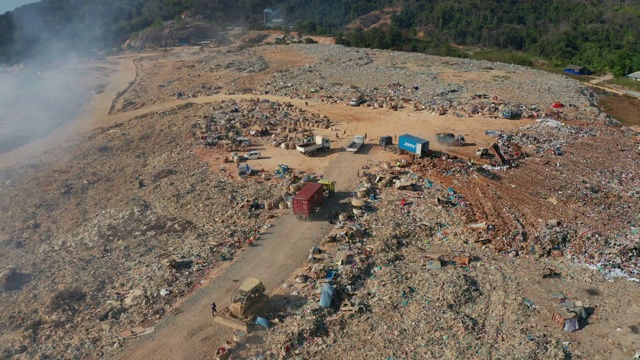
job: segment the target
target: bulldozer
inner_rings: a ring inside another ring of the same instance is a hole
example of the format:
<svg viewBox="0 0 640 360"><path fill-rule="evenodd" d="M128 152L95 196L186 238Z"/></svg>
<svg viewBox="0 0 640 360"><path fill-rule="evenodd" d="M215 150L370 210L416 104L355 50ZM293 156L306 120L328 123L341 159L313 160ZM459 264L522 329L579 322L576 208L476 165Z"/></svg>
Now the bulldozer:
<svg viewBox="0 0 640 360"><path fill-rule="evenodd" d="M247 332L248 330L248 324L252 321L255 314L267 301L268 297L265 293L265 287L259 279L249 277L233 292L231 299L231 305L217 313L214 319L217 323Z"/></svg>

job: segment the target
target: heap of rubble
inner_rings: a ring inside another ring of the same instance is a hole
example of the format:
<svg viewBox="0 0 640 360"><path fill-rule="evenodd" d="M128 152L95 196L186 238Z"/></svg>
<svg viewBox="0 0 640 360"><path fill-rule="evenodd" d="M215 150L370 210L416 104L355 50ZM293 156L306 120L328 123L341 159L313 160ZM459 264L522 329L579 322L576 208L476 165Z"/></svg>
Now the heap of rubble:
<svg viewBox="0 0 640 360"><path fill-rule="evenodd" d="M313 136L313 130L318 128L328 129L336 125L330 118L315 113L311 113L294 106L290 103L281 103L257 98L253 100L236 101L232 100L221 102L210 108L211 112L203 114L201 118L193 125L193 134L204 146L222 148L232 151L239 137L252 137L257 138L275 147L281 146L286 149L295 149L295 145L304 139Z"/></svg>
<svg viewBox="0 0 640 360"><path fill-rule="evenodd" d="M289 355L307 358L331 357L338 353L347 358L379 357L392 358L431 358L477 356L509 356L516 353L523 358L538 357L557 358L563 354L562 346L544 336L542 329L532 327L527 320L531 317L519 296L517 280L501 267L482 261L473 254L480 250L469 238L472 231L461 219L465 199L452 189L434 182L411 176L410 168L393 168L383 165L365 171L354 193L362 198L339 216L342 220L321 246L311 249L308 264L303 273L298 274L279 291L292 300L278 306L264 316L270 318L273 326L264 336L265 342L262 346L243 345L234 350L242 356L255 356L270 359ZM409 188L399 188L383 178L394 178L393 172L414 182ZM330 306L323 306L320 301L327 283L334 289ZM499 289L493 288L496 275L502 279ZM366 341L366 348L355 345ZM446 200L438 205L437 198Z"/></svg>
<svg viewBox="0 0 640 360"><path fill-rule="evenodd" d="M0 327L24 334L14 347L3 349L2 357L18 354L85 358L102 357L118 351L128 330L139 327L151 328L155 322L173 309L177 300L191 293L205 282L209 273L225 262L233 260L240 251L252 251L247 247L255 238L254 229L268 224L287 210L287 200L303 180L314 177L288 168L273 176L270 169L260 177L240 181L226 169L212 170L192 152L198 141L177 141L190 132L191 119L210 119L210 106L186 105L173 110L139 117L132 121L96 131L88 137L63 151L52 153L41 162L0 172L3 209L8 209L0 221L3 271L0 277L0 290L4 303L4 316L0 318ZM251 114L233 117L233 123L251 124ZM64 343L45 340L65 337ZM228 102L223 107L248 105Z"/></svg>
<svg viewBox="0 0 640 360"><path fill-rule="evenodd" d="M600 115L593 93L573 80L545 72L518 66L480 61L435 57L422 54L411 54L349 48L341 48L337 53L334 46L295 45L295 50L314 56L317 60L302 67L276 71L259 87L255 90L254 94L271 94L300 99L314 99L318 101L348 104L350 99L360 97L365 100L364 107L397 109L408 108L441 115L448 114L464 117L478 115L499 117L504 110L517 110L522 117L544 117L553 113L551 103L560 102L566 105L564 111L586 120ZM482 87L475 83L461 84L449 79L452 71L494 72L492 79L482 83ZM429 63L418 70L410 70L404 67L410 63L417 64ZM395 79L392 84L383 81L390 78ZM531 76L532 71L536 72L536 76ZM376 74L386 74L382 78Z"/></svg>

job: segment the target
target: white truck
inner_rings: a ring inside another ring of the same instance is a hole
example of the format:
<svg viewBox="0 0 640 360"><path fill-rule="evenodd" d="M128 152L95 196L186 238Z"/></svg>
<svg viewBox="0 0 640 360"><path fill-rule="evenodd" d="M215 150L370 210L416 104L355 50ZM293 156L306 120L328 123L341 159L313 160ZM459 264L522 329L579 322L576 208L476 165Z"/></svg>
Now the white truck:
<svg viewBox="0 0 640 360"><path fill-rule="evenodd" d="M361 94L356 97L351 99L349 103L350 106L358 106L364 103L365 102L364 98L365 97Z"/></svg>
<svg viewBox="0 0 640 360"><path fill-rule="evenodd" d="M302 143L296 145L296 149L303 154L309 156L321 151L326 151L330 149L330 145L331 141L327 138L322 136L317 135L315 138L315 142L313 141Z"/></svg>
<svg viewBox="0 0 640 360"><path fill-rule="evenodd" d="M364 136L362 135L356 135L351 143L347 146L346 150L350 152L354 152L354 153L358 151L364 143Z"/></svg>

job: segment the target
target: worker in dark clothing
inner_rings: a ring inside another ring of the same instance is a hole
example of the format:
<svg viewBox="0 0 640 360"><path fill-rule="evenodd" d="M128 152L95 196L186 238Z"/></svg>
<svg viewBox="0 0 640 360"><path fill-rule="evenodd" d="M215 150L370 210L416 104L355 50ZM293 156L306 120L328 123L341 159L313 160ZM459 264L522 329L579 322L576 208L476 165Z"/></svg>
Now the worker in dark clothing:
<svg viewBox="0 0 640 360"><path fill-rule="evenodd" d="M215 302L212 302L211 307L212 312L212 316L216 317L215 316L217 312L216 302L215 304Z"/></svg>

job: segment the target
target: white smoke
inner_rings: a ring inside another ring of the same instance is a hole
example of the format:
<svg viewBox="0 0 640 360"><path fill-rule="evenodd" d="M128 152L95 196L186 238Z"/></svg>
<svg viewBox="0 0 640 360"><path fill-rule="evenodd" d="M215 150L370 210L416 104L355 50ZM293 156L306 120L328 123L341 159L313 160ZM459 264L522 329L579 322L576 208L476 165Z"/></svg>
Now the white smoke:
<svg viewBox="0 0 640 360"><path fill-rule="evenodd" d="M93 34L99 31L94 24L90 30L91 19L73 20L54 31L44 26L43 15L32 4L20 8L13 13L14 22L24 41L34 45L26 55L17 71L0 71L0 153L5 153L44 136L76 116L91 95L86 87L81 85L81 75L78 64L82 56L78 56L76 43L78 36L85 28Z"/></svg>
<svg viewBox="0 0 640 360"><path fill-rule="evenodd" d="M263 25L270 28L279 26L284 25L285 15L286 15L284 11L271 9L266 7L263 11Z"/></svg>

